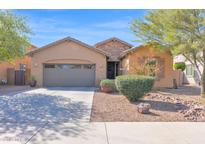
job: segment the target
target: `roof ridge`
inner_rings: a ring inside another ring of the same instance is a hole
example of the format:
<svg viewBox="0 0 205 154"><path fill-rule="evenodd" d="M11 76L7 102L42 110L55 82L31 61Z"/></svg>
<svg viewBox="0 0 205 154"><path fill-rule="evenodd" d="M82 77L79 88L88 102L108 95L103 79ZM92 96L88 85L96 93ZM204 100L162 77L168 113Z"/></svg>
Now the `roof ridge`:
<svg viewBox="0 0 205 154"><path fill-rule="evenodd" d="M117 37L112 37L110 38L109 38L99 42L94 45L95 47L102 44L106 43L112 40L116 40L122 43L127 45L128 46L132 47L134 46L129 43Z"/></svg>

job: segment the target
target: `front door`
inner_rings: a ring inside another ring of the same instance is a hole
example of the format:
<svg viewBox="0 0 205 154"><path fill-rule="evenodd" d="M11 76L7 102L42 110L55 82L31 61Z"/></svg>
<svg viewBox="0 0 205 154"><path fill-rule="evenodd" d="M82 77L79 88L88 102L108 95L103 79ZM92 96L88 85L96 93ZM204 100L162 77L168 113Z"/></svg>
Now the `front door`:
<svg viewBox="0 0 205 154"><path fill-rule="evenodd" d="M118 74L118 62L107 62L107 78L110 79L115 79L115 78Z"/></svg>

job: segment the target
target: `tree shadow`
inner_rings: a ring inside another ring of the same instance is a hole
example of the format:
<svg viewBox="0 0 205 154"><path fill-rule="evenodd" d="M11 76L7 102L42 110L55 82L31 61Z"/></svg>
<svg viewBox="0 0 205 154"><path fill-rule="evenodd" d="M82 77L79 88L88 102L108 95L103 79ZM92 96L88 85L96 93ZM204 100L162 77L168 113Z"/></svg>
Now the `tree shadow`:
<svg viewBox="0 0 205 154"><path fill-rule="evenodd" d="M2 137L5 138L10 136L10 134L14 134L18 137L26 136L26 140L36 132L39 128L43 127L47 128L40 131L42 139L48 141L51 137L48 137L45 131L47 130L54 131L56 132L52 134L52 139L58 139L58 135L69 136L76 136L86 129L86 126L80 124L80 122L85 121L89 121L90 115L90 107L85 102L81 101L75 101L70 98L56 95L51 95L39 93L21 93L16 95L6 96L0 96L0 140L2 140ZM75 126L67 126L67 129L63 128L65 123L75 123Z"/></svg>

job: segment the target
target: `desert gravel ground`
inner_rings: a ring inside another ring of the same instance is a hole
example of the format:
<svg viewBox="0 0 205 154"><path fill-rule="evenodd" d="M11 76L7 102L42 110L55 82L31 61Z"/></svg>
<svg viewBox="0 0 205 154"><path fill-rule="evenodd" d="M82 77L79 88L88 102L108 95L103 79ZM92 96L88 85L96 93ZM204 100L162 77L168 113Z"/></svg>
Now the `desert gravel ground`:
<svg viewBox="0 0 205 154"><path fill-rule="evenodd" d="M166 89L156 90L149 93L142 99L137 102L129 102L126 97L117 93L111 94L104 93L100 92L95 92L94 97L91 116L91 122L116 122L120 121L127 122L163 122L198 121L205 121L205 104L200 98L200 88L191 86L185 86L178 89ZM138 113L137 108L137 104L141 103L141 102L145 103L149 103L151 106L150 114L142 114ZM180 108L177 108L176 104L180 104Z"/></svg>

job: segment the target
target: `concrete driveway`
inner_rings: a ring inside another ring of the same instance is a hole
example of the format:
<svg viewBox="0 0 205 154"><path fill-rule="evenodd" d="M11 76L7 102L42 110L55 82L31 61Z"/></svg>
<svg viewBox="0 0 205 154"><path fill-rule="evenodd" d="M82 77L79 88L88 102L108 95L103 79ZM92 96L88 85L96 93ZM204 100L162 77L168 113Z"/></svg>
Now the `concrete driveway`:
<svg viewBox="0 0 205 154"><path fill-rule="evenodd" d="M62 131L61 128L64 123L76 123L89 122L91 110L94 91L94 88L56 88L42 88L28 91L18 92L13 92L6 95L0 96L0 142L3 143L25 143L29 141L32 137L34 135L42 129L42 128L47 127L47 130L51 130L59 132Z"/></svg>

